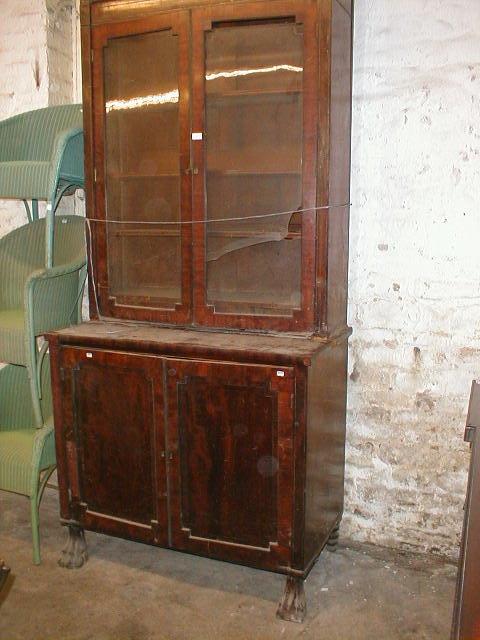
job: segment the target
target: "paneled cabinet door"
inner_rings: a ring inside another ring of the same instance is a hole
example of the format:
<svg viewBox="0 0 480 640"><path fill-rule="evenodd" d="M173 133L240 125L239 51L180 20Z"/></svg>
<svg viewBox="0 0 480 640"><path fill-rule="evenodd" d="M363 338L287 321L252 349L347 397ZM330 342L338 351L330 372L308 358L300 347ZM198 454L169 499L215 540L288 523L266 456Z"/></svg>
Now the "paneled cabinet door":
<svg viewBox="0 0 480 640"><path fill-rule="evenodd" d="M171 542L173 547L209 556L249 563L271 568L288 563L292 541L293 491L293 413L294 371L289 368L167 359L168 449L170 486Z"/></svg>
<svg viewBox="0 0 480 640"><path fill-rule="evenodd" d="M167 519L164 445L162 363L159 358L67 347L61 353L63 397L61 422L57 420L57 428L62 428L61 452L66 468L62 470L62 491L65 491L65 472L68 482L70 507L72 514L88 528L160 544L166 544Z"/></svg>

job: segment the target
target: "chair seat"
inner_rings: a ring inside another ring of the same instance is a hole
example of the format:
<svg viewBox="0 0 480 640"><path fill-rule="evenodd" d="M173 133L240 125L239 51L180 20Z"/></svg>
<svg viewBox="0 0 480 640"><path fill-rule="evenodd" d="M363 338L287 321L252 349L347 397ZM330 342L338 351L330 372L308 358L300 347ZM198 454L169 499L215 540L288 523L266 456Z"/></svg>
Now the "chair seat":
<svg viewBox="0 0 480 640"><path fill-rule="evenodd" d="M5 490L20 493L24 495L30 495L31 491L32 469L32 454L33 444L37 430L34 428L30 429L5 431L0 431L0 487Z"/></svg>
<svg viewBox="0 0 480 640"><path fill-rule="evenodd" d="M25 342L25 334L24 311L15 309L13 310L0 310L0 362L4 362L26 366L27 362L27 356Z"/></svg>
<svg viewBox="0 0 480 640"><path fill-rule="evenodd" d="M51 164L47 161L5 161L0 163L0 192L3 198L34 199L47 199L50 197L49 190L51 186L49 182L51 170Z"/></svg>

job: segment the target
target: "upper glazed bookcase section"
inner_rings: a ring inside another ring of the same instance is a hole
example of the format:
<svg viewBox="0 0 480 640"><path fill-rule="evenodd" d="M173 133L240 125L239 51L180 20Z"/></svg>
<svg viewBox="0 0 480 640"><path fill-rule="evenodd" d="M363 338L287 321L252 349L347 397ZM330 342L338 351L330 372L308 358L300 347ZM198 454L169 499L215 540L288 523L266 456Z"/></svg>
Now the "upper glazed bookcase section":
<svg viewBox="0 0 480 640"><path fill-rule="evenodd" d="M351 23L346 0L279 0L244 2L102 0L82 3L88 216L91 220L92 279L91 313L104 316L161 323L266 331L333 333L345 329L346 315L351 85L350 53Z"/></svg>

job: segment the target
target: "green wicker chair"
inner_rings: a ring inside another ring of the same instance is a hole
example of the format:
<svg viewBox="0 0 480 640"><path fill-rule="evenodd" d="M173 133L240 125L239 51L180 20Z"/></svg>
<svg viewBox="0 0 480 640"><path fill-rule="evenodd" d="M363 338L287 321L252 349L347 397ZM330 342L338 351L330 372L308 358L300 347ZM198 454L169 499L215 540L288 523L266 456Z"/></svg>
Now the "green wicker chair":
<svg viewBox="0 0 480 640"><path fill-rule="evenodd" d="M46 418L45 425L40 428L36 428L34 408L31 399L29 382L26 367L8 365L0 370L0 489L26 495L30 499L33 548L33 560L35 564L40 564L39 506L47 480L55 468L55 449L52 412L49 356L44 359L42 370L42 407Z"/></svg>
<svg viewBox="0 0 480 640"><path fill-rule="evenodd" d="M0 198L11 198L23 200L26 208L29 221L38 219L38 200L47 200L47 217L45 251L45 265L48 269L53 263L53 217L61 197L67 191L84 185L82 111L79 103L60 106L50 107L20 114L0 122ZM32 200L31 212L27 201Z"/></svg>
<svg viewBox="0 0 480 640"><path fill-rule="evenodd" d="M84 218L79 216L55 216L55 246L52 268L46 269L44 265L45 219L36 220L13 231L0 239L0 362L25 366L30 380L32 403L37 427L44 425L41 407L41 387L39 383L39 370L48 345L44 342L39 350L38 337L46 332L77 323L81 320L82 295L86 272L86 256ZM0 393L0 406L5 398Z"/></svg>

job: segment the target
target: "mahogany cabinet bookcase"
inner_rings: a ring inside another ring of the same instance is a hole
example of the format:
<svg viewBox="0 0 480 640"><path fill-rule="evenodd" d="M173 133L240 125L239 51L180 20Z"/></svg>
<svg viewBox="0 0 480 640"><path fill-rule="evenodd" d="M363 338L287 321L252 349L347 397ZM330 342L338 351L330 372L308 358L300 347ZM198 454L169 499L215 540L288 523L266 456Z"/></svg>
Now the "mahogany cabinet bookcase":
<svg viewBox="0 0 480 640"><path fill-rule="evenodd" d="M343 502L347 345L349 333L346 320L350 150L352 6L350 0L274 0L211 2L200 0L85 0L81 4L91 322L49 335L53 373L56 435L62 521L71 533L61 563L72 568L86 559L84 528L286 574L288 582L277 613L286 619L302 620L306 610L302 583L324 546L335 548Z"/></svg>

